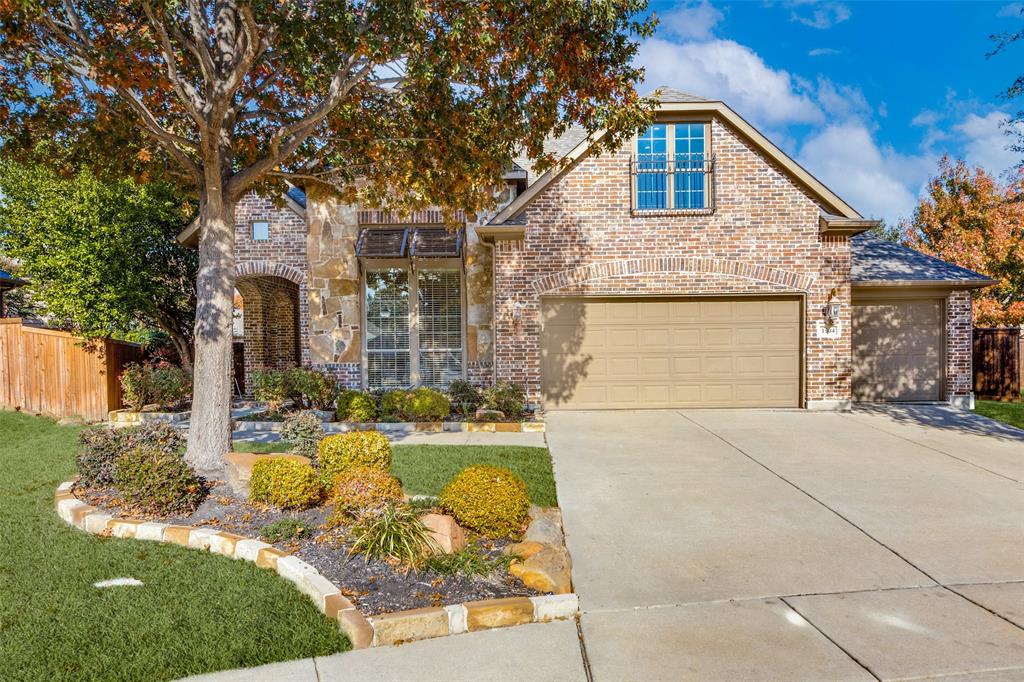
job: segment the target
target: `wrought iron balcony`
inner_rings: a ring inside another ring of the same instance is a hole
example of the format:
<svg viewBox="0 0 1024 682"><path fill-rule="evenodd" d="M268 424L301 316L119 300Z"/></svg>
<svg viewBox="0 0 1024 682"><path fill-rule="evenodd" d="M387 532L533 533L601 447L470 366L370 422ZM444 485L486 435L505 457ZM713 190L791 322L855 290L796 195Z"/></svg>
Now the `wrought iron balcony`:
<svg viewBox="0 0 1024 682"><path fill-rule="evenodd" d="M714 157L701 154L685 155L646 155L630 158L631 193L631 209L634 214L645 215L672 214L694 214L703 215L713 213L715 207L714 194Z"/></svg>

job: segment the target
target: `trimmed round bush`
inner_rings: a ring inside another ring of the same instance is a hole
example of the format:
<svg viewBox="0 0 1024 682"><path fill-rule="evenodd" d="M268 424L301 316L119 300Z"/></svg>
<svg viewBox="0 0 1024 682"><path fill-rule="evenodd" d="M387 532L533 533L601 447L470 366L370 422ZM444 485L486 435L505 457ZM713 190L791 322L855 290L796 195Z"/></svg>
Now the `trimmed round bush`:
<svg viewBox="0 0 1024 682"><path fill-rule="evenodd" d="M332 500L335 510L331 518L332 523L342 523L348 517L360 518L369 514L378 513L388 505L401 503L405 498L400 481L385 470L375 467L358 466L347 469L336 476L333 483Z"/></svg>
<svg viewBox="0 0 1024 682"><path fill-rule="evenodd" d="M439 499L441 505L453 515L459 523L491 538L507 537L519 532L527 519L530 504L525 483L506 468L483 465L475 465L462 470L441 492Z"/></svg>
<svg viewBox="0 0 1024 682"><path fill-rule="evenodd" d="M320 471L320 479L324 488L330 488L338 474L353 467L372 467L388 471L391 465L391 447L387 437L375 431L354 431L349 433L329 435L321 441L318 452L318 464Z"/></svg>
<svg viewBox="0 0 1024 682"><path fill-rule="evenodd" d="M182 455L176 452L169 453L154 445L140 445L122 454L118 459L114 480L115 487L122 494L127 505L142 512L164 516L192 512L202 501L204 494L202 483L185 461Z"/></svg>
<svg viewBox="0 0 1024 682"><path fill-rule="evenodd" d="M372 396L364 392L356 390L344 390L339 396L336 402L336 416L339 421L360 422L374 422L377 417L377 408L376 403Z"/></svg>
<svg viewBox="0 0 1024 682"><path fill-rule="evenodd" d="M170 454L179 453L184 445L180 432L165 422L153 422L137 426L114 429L107 426L83 430L80 435L82 448L76 459L77 468L80 476L80 484L87 487L102 487L114 484L117 463L120 456L133 449L142 445L159 448L163 452Z"/></svg>
<svg viewBox="0 0 1024 682"><path fill-rule="evenodd" d="M440 391L426 387L420 387L410 392L406 398L404 412L407 417L414 421L439 421L448 417L451 411L451 407L448 397Z"/></svg>
<svg viewBox="0 0 1024 682"><path fill-rule="evenodd" d="M380 404L380 414L383 420L400 420L405 418L407 404L411 393L410 391L398 389L385 392L381 395Z"/></svg>
<svg viewBox="0 0 1024 682"><path fill-rule="evenodd" d="M323 493L316 472L310 465L281 457L259 459L253 466L250 481L249 501L258 504L267 504L284 509L305 509L318 503Z"/></svg>
<svg viewBox="0 0 1024 682"><path fill-rule="evenodd" d="M281 430L281 439L292 444L291 452L309 457L315 457L320 440L324 437L324 431L319 416L309 411L302 411L288 416L283 422Z"/></svg>

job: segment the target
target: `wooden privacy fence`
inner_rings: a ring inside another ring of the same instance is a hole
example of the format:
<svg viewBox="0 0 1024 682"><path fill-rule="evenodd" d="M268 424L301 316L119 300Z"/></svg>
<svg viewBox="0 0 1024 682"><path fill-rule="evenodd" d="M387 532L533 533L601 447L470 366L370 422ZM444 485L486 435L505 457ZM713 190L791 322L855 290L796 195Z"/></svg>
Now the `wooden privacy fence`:
<svg viewBox="0 0 1024 682"><path fill-rule="evenodd" d="M0 319L0 407L59 417L78 416L90 421L106 420L108 411L123 407L119 377L126 363L143 361L143 351L140 345L110 340L99 340L87 346L83 339L63 331L25 326L19 318Z"/></svg>
<svg viewBox="0 0 1024 682"><path fill-rule="evenodd" d="M1024 343L1020 328L974 328L973 337L974 393L980 398L1007 401L1021 400L1022 376L1024 372Z"/></svg>

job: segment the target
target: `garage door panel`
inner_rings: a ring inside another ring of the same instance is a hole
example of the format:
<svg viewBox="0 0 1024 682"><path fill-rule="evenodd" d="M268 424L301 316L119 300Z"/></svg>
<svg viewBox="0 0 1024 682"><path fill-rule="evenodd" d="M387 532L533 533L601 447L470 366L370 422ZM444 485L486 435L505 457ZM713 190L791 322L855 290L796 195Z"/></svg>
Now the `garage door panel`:
<svg viewBox="0 0 1024 682"><path fill-rule="evenodd" d="M942 398L943 362L944 356L943 301L939 299L873 302L855 305L853 311L853 399L864 401L934 401Z"/></svg>
<svg viewBox="0 0 1024 682"><path fill-rule="evenodd" d="M547 407L592 408L775 406L799 406L800 394L800 305L798 300L754 299L675 300L613 299L593 300L577 299L569 305L557 300L544 302L542 342L542 386ZM575 348L575 352L552 352L552 348L561 350Z"/></svg>

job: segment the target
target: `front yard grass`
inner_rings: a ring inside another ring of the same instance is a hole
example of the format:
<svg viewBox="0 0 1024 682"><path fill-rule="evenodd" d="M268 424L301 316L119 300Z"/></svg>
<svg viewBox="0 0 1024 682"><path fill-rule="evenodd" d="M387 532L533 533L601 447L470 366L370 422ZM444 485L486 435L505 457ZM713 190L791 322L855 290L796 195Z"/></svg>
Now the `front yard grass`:
<svg viewBox="0 0 1024 682"><path fill-rule="evenodd" d="M502 445L408 445L396 444L392 446L393 454L392 473L401 480L405 491L412 495L438 495L443 487L460 471L469 465L482 464L500 466L508 469L525 481L531 502L540 506L556 506L557 501L550 454L546 448ZM234 441L234 449L238 451L257 452L286 452L291 445L281 441L264 443L248 441Z"/></svg>
<svg viewBox="0 0 1024 682"><path fill-rule="evenodd" d="M1005 402L982 400L977 400L975 406L975 411L979 414L1002 422L1024 430L1024 402L1009 403Z"/></svg>
<svg viewBox="0 0 1024 682"><path fill-rule="evenodd" d="M334 622L327 620L303 594L271 572L244 562L174 546L133 540L96 538L66 525L53 511L54 488L73 474L78 428L58 426L51 420L10 412L0 412L0 430L5 440L0 452L0 668L4 680L165 680L198 673L334 653L351 647ZM127 576L143 581L141 587L95 588L93 582Z"/></svg>

